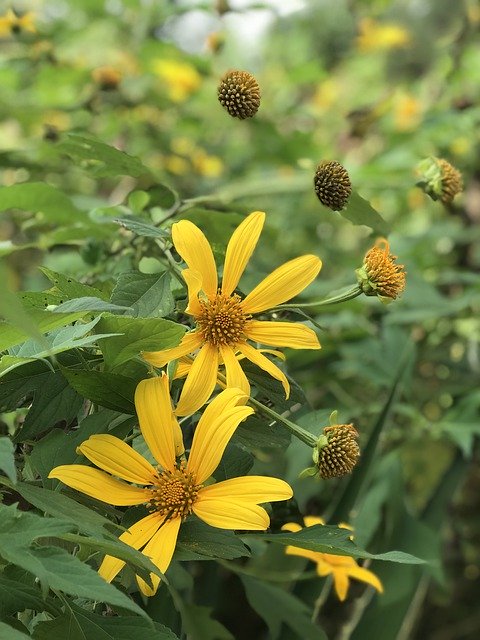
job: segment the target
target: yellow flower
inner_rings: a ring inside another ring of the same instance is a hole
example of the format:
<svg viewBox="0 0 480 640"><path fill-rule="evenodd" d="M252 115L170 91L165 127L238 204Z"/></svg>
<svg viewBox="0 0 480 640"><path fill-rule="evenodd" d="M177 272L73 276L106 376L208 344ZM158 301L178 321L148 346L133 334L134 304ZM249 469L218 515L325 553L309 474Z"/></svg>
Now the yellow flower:
<svg viewBox="0 0 480 640"><path fill-rule="evenodd" d="M418 128L422 115L422 105L420 101L412 95L401 93L395 98L393 103L394 109L394 125L396 130L403 131L407 131Z"/></svg>
<svg viewBox="0 0 480 640"><path fill-rule="evenodd" d="M158 466L153 466L142 456L120 439L108 434L93 435L77 449L100 469L76 464L59 466L50 471L49 478L57 478L65 484L94 498L115 506L145 505L151 513L138 521L120 536L120 540L136 549L141 549L164 574L167 570L174 552L181 522L192 512L209 525L223 529L264 530L270 525L269 516L260 503L289 499L292 495L291 487L281 479L258 476L244 476L206 485L207 481L218 466L224 451L238 424L254 412L244 405L247 398L241 390L230 388L219 394L205 410L197 425L187 462L185 458L181 429L173 413L167 375L139 382L135 394L135 404L142 434ZM124 566L125 561L106 555L98 572L107 582L111 582ZM153 588L137 576L140 589L147 596L154 595L160 582L159 576L151 574Z"/></svg>
<svg viewBox="0 0 480 640"><path fill-rule="evenodd" d="M223 171L224 166L222 160L217 156L209 154L202 150L196 150L192 157L192 164L195 171L200 175L209 178L215 178L220 176Z"/></svg>
<svg viewBox="0 0 480 640"><path fill-rule="evenodd" d="M198 89L201 83L201 77L195 68L191 65L187 63L171 59L159 59L153 62L153 70L166 84L168 88L168 96L174 102L184 102L192 93Z"/></svg>
<svg viewBox="0 0 480 640"><path fill-rule="evenodd" d="M358 565L355 559L349 556L336 555L312 551L289 545L286 549L286 553L290 555L295 555L309 559L317 564L317 573L321 578L332 574L335 590L339 600L343 601L346 599L351 578L364 582L372 586L383 594L383 588L382 584L376 575L372 572ZM321 518L307 515L304 519L304 523L306 527L325 523ZM287 523L281 529L293 532L301 531L302 527L295 523ZM347 525L338 525L342 528L352 529Z"/></svg>
<svg viewBox="0 0 480 640"><path fill-rule="evenodd" d="M396 298L402 293L405 288L406 282L406 274L404 270L404 265L396 264L397 257L390 253L390 247L388 241L383 238L379 238L374 246L365 254L362 268L356 269L357 279L364 293L368 296L378 296L382 302L388 302Z"/></svg>
<svg viewBox="0 0 480 640"><path fill-rule="evenodd" d="M237 387L250 395L250 385L236 357L238 352L281 382L288 398L290 388L286 375L247 340L270 346L300 349L319 349L320 345L315 332L301 323L260 321L252 319L252 315L263 312L294 297L314 280L321 268L321 260L313 255L306 255L289 261L275 270L261 282L244 298L234 292L258 241L265 219L265 213L256 211L249 215L234 232L227 247L221 287L218 286L217 270L212 250L202 231L190 221L183 220L173 225L172 234L175 248L188 266L182 273L188 288L188 305L186 311L195 321L195 328L184 336L178 347L156 352L143 352L143 357L152 365L161 367L172 361L199 350L185 382L176 411L177 415L191 415L206 402L212 393L216 383L219 364L223 363L226 370L227 386Z"/></svg>
<svg viewBox="0 0 480 640"><path fill-rule="evenodd" d="M4 16L0 16L0 37L7 36L25 31L35 33L36 31L34 23L34 16L33 12L28 12L21 16L19 16L11 9L8 10Z"/></svg>
<svg viewBox="0 0 480 640"><path fill-rule="evenodd" d="M387 23L381 24L370 18L365 18L361 20L359 25L360 33L357 39L357 45L360 51L365 52L385 50L397 48L402 48L408 45L411 39L409 32L401 26L393 23Z"/></svg>

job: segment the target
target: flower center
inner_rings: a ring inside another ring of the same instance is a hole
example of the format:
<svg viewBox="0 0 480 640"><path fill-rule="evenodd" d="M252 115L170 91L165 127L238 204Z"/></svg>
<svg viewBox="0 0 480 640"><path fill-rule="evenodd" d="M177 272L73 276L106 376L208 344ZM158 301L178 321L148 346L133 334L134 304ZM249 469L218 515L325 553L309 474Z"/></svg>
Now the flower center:
<svg viewBox="0 0 480 640"><path fill-rule="evenodd" d="M216 346L221 345L235 346L239 342L244 339L244 326L251 316L244 313L241 304L241 298L236 293L230 296L226 296L219 291L212 300L199 300L202 309L201 313L197 318L197 323L203 335L204 340Z"/></svg>
<svg viewBox="0 0 480 640"><path fill-rule="evenodd" d="M192 512L192 508L197 498L198 492L202 485L195 484L195 476L193 472L187 472L183 461L174 471L165 470L159 474L157 483L150 488L151 496L147 506L151 511L156 511L162 516L169 518L179 517L184 518Z"/></svg>

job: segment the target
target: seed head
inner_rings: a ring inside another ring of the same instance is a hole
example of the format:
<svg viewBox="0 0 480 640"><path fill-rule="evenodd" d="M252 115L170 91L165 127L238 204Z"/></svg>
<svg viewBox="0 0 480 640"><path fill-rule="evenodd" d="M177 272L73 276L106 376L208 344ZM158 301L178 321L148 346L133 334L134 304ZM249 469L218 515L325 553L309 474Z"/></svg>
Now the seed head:
<svg viewBox="0 0 480 640"><path fill-rule="evenodd" d="M404 270L404 265L394 263L398 256L391 255L388 241L381 237L372 248L365 254L363 266L356 270L357 280L365 294L369 296L378 296L382 301L387 302L395 299L402 293L405 288L406 280L406 274Z"/></svg>
<svg viewBox="0 0 480 640"><path fill-rule="evenodd" d="M352 191L351 182L347 171L341 164L336 161L322 161L317 167L314 179L314 185L317 196L321 203L326 206L335 211L339 211L343 209L347 203Z"/></svg>
<svg viewBox="0 0 480 640"><path fill-rule="evenodd" d="M444 204L450 204L458 193L463 190L463 182L461 173L446 160L439 158L431 157L422 161L417 168L417 172L420 177L417 183L424 191L428 195L434 200L440 199Z"/></svg>
<svg viewBox="0 0 480 640"><path fill-rule="evenodd" d="M260 88L254 76L247 72L235 70L226 73L223 77L218 88L218 100L231 116L243 119L253 117L256 113L260 105Z"/></svg>
<svg viewBox="0 0 480 640"><path fill-rule="evenodd" d="M319 446L317 466L321 477L325 479L336 477L340 477L351 473L356 465L360 454L360 449L357 441L358 433L352 424L346 425L338 425L326 427L324 430L323 444Z"/></svg>

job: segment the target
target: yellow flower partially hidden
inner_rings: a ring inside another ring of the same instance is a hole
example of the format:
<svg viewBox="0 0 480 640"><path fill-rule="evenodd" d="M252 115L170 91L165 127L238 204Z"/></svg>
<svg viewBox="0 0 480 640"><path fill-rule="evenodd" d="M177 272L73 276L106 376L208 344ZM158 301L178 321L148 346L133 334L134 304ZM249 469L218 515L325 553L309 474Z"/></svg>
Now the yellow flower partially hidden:
<svg viewBox="0 0 480 640"><path fill-rule="evenodd" d="M350 579L356 579L372 586L383 594L383 588L382 584L376 575L372 572L358 565L355 559L349 556L344 556L317 552L289 545L286 549L286 553L290 555L294 555L306 558L316 563L316 570L318 575L322 577L332 575L335 590L339 600L344 601L347 596L350 583ZM304 523L306 527L312 526L318 524L325 524L321 518L307 515L304 519ZM287 523L281 529L293 532L301 531L302 527L298 523ZM340 524L341 528L352 529L348 525Z"/></svg>
<svg viewBox="0 0 480 640"><path fill-rule="evenodd" d="M18 16L12 9L8 9L5 15L0 16L0 37L11 36L9 35L25 32L35 33L36 31L33 12L28 12L21 16Z"/></svg>
<svg viewBox="0 0 480 640"><path fill-rule="evenodd" d="M193 66L185 62L172 59L158 59L153 62L153 70L167 85L169 98L174 102L183 102L195 91L200 87L201 81L201 76Z"/></svg>
<svg viewBox="0 0 480 640"><path fill-rule="evenodd" d="M50 471L49 478L57 478L70 487L111 505L120 506L144 504L150 512L120 536L120 540L136 549L141 549L164 574L168 568L174 552L181 523L192 512L209 525L223 529L266 530L271 520L261 503L290 499L294 495L289 485L281 479L259 476L244 476L206 485L207 481L218 466L226 446L240 422L253 413L251 408L244 406L247 398L240 389L230 388L219 394L205 410L196 428L188 461L185 457L181 429L174 416L170 397L168 377L164 374L160 377L141 381L135 392L135 403L142 435L158 465L154 466L122 440L108 434L93 435L79 446L78 451L101 469L76 464L59 466ZM107 582L111 582L124 566L125 561L106 555L98 572ZM147 596L154 595L160 582L159 577L151 573L152 588L137 575L140 590Z"/></svg>
<svg viewBox="0 0 480 640"><path fill-rule="evenodd" d="M380 23L370 18L365 18L360 21L359 25L360 33L357 38L357 46L360 51L365 52L388 50L405 47L411 42L411 37L408 31L401 26L394 23Z"/></svg>
<svg viewBox="0 0 480 640"><path fill-rule="evenodd" d="M284 373L248 341L276 347L287 347L297 349L320 349L315 331L299 323L253 320L252 316L289 300L300 292L314 280L321 268L321 260L313 255L306 255L289 261L275 270L261 282L243 299L234 291L255 248L265 221L264 212L253 212L240 224L231 237L226 252L222 284L218 286L217 270L212 250L202 231L190 221L183 220L173 225L172 234L174 246L189 268L181 272L188 286L188 304L186 312L194 318L195 330L186 333L178 347L156 352L143 352L142 356L152 365L162 367L171 361L198 352L185 382L176 411L177 415L191 415L209 399L216 384L219 364L225 365L227 385L242 389L246 395L250 395L250 384L236 356L239 353L281 382L287 398L291 389Z"/></svg>

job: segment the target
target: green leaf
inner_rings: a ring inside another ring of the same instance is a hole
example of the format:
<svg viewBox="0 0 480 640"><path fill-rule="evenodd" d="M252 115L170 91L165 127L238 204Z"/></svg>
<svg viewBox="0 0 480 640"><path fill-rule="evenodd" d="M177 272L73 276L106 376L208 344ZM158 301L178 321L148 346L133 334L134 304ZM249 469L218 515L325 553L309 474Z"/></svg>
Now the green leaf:
<svg viewBox="0 0 480 640"><path fill-rule="evenodd" d="M226 448L219 464L213 475L217 482L236 477L247 475L254 463L254 459L252 455L241 447L230 442Z"/></svg>
<svg viewBox="0 0 480 640"><path fill-rule="evenodd" d="M233 443L238 442L250 450L261 449L280 449L285 450L291 442L291 435L289 431L279 423L271 424L254 416L249 418L240 424L232 438Z"/></svg>
<svg viewBox="0 0 480 640"><path fill-rule="evenodd" d="M249 551L238 536L231 531L218 529L210 526L196 518L191 518L182 524L180 531L174 556L175 560L208 559L216 558L227 559L232 559L249 555Z"/></svg>
<svg viewBox="0 0 480 640"><path fill-rule="evenodd" d="M354 190L349 199L347 206L339 212L342 216L351 222L356 225L364 225L369 227L382 236L387 236L390 232L390 226L382 217L371 205L368 201L363 198Z"/></svg>
<svg viewBox="0 0 480 640"><path fill-rule="evenodd" d="M24 633L3 622L0 621L0 640L31 640L31 636L27 633Z"/></svg>
<svg viewBox="0 0 480 640"><path fill-rule="evenodd" d="M106 339L101 339L99 343L106 362L111 369L138 355L142 351L153 351L176 347L180 342L185 330L184 326L167 320L150 318L141 319L113 316L104 316L97 325L96 329L99 333L124 334Z"/></svg>
<svg viewBox="0 0 480 640"><path fill-rule="evenodd" d="M266 623L270 631L272 637L277 638L281 630L282 624L286 625L301 638L307 640L328 640L321 628L311 622L311 613L307 606L295 596L276 586L256 580L250 576L240 575L249 604Z"/></svg>
<svg viewBox="0 0 480 640"><path fill-rule="evenodd" d="M88 220L86 214L75 206L68 196L54 187L44 182L15 184L10 186L0 187L0 211L11 209L18 209L35 212L41 212L47 221L58 223L67 223L72 224L77 221Z"/></svg>
<svg viewBox="0 0 480 640"><path fill-rule="evenodd" d="M111 302L117 305L124 305L133 309L131 314L135 317L163 317L171 313L174 308L174 300L171 290L171 275L167 272L148 275L135 271L119 274L116 285L112 293Z"/></svg>
<svg viewBox="0 0 480 640"><path fill-rule="evenodd" d="M58 613L58 609L53 604L50 599L43 598L41 591L38 587L26 584L0 575L0 617L4 618L11 615L26 609L32 609L40 612L45 610L54 615Z"/></svg>
<svg viewBox="0 0 480 640"><path fill-rule="evenodd" d="M372 554L356 546L350 539L351 534L348 530L332 526L322 525L314 525L303 529L295 533L267 534L262 535L260 539L283 545L291 545L317 552L350 556L356 558L367 558L407 564L423 564L425 561L409 554L399 551L394 551L377 554Z"/></svg>
<svg viewBox="0 0 480 640"><path fill-rule="evenodd" d="M28 309L28 313L33 321L36 325L40 333L45 333L54 329L65 326L83 317L86 312L78 312L66 314L56 314L46 310ZM0 321L0 351L3 351L23 342L29 337L29 332L12 323Z"/></svg>
<svg viewBox="0 0 480 640"><path fill-rule="evenodd" d="M113 410L133 415L135 414L134 395L138 381L116 373L62 368L62 372L68 382L78 394L94 403Z"/></svg>
<svg viewBox="0 0 480 640"><path fill-rule="evenodd" d="M115 312L122 313L127 312L131 313L132 309L129 307L110 303L96 297L81 297L83 298L78 298L67 301L59 305L54 310L55 313L62 312L89 311L100 312Z"/></svg>
<svg viewBox="0 0 480 640"><path fill-rule="evenodd" d="M14 451L14 447L10 438L6 437L0 437L0 471L4 472L7 477L13 482L11 483L16 483L17 478L17 474L15 464Z"/></svg>
<svg viewBox="0 0 480 640"><path fill-rule="evenodd" d="M189 640L234 640L234 638L228 630L216 620L212 619L212 609L209 607L198 606L191 603L185 604L181 598L177 595L174 600L176 609L180 612L182 620L182 625Z"/></svg>
<svg viewBox="0 0 480 640"><path fill-rule="evenodd" d="M76 162L84 169L96 177L104 177L126 175L134 177L139 177L143 175L150 175L149 169L136 157L130 155L91 136L86 137L71 133L66 135L66 139L57 144L55 148L58 152L66 154Z"/></svg>
<svg viewBox="0 0 480 640"><path fill-rule="evenodd" d="M114 221L130 231L141 237L166 238L170 238L170 232L155 226L147 223L142 220L132 217L127 218L116 218Z"/></svg>
<svg viewBox="0 0 480 640"><path fill-rule="evenodd" d="M156 622L130 616L102 616L81 608L73 603L68 603L68 607L64 614L52 620L39 622L35 627L33 634L34 640L51 640L55 638L61 638L65 640L172 640L178 640L177 636L168 628Z"/></svg>
<svg viewBox="0 0 480 640"><path fill-rule="evenodd" d="M40 271L47 277L54 286L65 298L70 299L86 297L91 297L105 299L102 291L92 286L81 283L73 278L51 270L45 267L40 267Z"/></svg>

